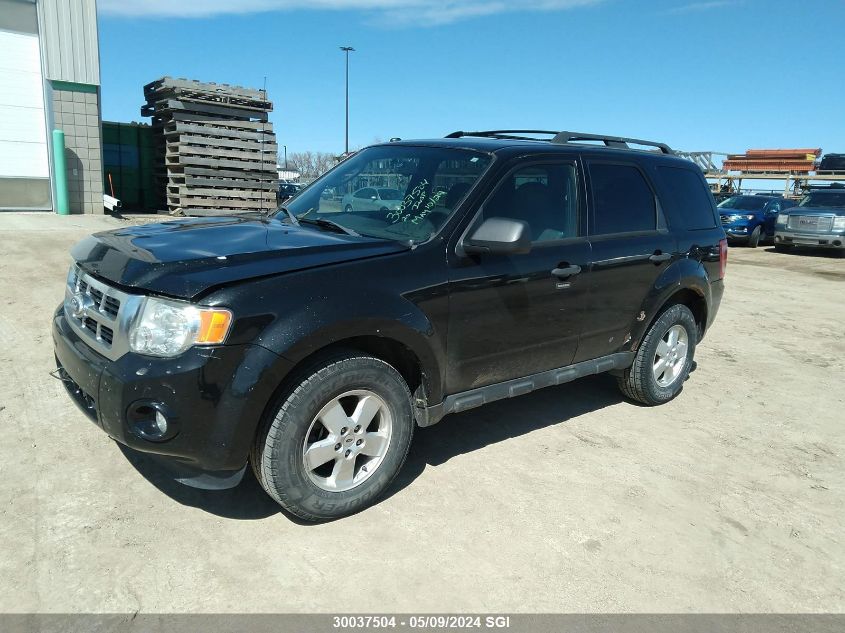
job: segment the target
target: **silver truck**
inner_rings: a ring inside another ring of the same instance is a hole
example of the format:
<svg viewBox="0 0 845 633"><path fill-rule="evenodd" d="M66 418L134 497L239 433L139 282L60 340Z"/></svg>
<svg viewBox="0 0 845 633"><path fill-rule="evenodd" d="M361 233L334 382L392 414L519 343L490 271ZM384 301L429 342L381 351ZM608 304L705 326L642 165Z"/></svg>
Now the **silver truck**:
<svg viewBox="0 0 845 633"><path fill-rule="evenodd" d="M783 251L796 247L831 248L845 251L845 188L831 188L829 189L812 191L803 198L798 205L781 212L777 217L775 229L775 250Z"/></svg>

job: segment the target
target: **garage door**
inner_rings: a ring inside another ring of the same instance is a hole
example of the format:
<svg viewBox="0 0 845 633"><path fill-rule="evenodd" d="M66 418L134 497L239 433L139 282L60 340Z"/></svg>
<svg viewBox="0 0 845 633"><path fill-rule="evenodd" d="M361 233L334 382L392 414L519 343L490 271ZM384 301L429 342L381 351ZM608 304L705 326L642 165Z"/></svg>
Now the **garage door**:
<svg viewBox="0 0 845 633"><path fill-rule="evenodd" d="M37 34L4 30L0 30L0 126L0 208L48 208L50 204L50 193L48 151L39 42Z"/></svg>

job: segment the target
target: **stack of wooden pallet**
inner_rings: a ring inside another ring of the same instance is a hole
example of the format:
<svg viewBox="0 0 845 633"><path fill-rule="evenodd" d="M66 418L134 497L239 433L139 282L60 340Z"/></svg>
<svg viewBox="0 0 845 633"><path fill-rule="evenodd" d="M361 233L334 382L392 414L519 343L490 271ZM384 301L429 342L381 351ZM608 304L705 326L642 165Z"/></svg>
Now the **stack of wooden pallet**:
<svg viewBox="0 0 845 633"><path fill-rule="evenodd" d="M815 160L821 155L821 149L814 149L767 149L749 150L744 154L729 155L722 165L724 169L730 171L761 172L791 172L806 173L815 169Z"/></svg>
<svg viewBox="0 0 845 633"><path fill-rule="evenodd" d="M156 174L159 203L173 214L196 215L218 215L275 209L278 174L276 166L278 148L268 114L273 108L264 91L236 86L165 77L145 85L144 92L147 103L141 109L142 116L152 117L157 160Z"/></svg>

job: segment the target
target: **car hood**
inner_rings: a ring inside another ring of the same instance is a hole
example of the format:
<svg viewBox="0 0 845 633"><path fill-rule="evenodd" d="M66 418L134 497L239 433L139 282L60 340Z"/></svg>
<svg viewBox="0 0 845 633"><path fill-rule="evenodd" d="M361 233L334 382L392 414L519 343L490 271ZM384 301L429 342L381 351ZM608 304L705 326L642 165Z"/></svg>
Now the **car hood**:
<svg viewBox="0 0 845 633"><path fill-rule="evenodd" d="M721 216L730 216L739 215L743 216L748 215L762 215L763 212L759 211L751 210L720 209L717 209Z"/></svg>
<svg viewBox="0 0 845 633"><path fill-rule="evenodd" d="M273 275L351 260L380 256L407 250L408 246L397 242L325 232L317 228L290 225L272 217L252 216L228 216L209 218L193 218L162 223L139 225L91 235L77 244L72 251L72 256L85 271L119 285L174 297L190 299L216 286L257 277Z"/></svg>

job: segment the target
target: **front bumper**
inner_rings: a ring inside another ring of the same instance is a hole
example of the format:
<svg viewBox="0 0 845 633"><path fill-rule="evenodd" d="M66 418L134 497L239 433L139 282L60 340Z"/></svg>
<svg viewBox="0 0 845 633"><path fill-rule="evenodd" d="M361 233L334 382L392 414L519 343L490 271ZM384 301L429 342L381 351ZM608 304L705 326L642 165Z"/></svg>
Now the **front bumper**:
<svg viewBox="0 0 845 633"><path fill-rule="evenodd" d="M129 353L115 361L110 361L90 348L69 325L60 306L54 316L52 331L59 376L73 400L87 416L115 440L133 449L168 457L190 471L217 473L222 477L244 468L260 417L287 368L287 362L263 347L252 345L237 345L190 349L178 357L170 359L153 358ZM139 401L161 403L173 428L164 441L151 441L139 436L128 419L128 410Z"/></svg>
<svg viewBox="0 0 845 633"><path fill-rule="evenodd" d="M748 240L756 225L752 225L746 222L745 223L735 222L730 224L723 224L722 227L728 239L732 241L746 241Z"/></svg>
<svg viewBox="0 0 845 633"><path fill-rule="evenodd" d="M784 230L776 230L775 237L775 245L785 245L804 246L822 248L845 249L845 233L840 232L836 233L803 233Z"/></svg>

